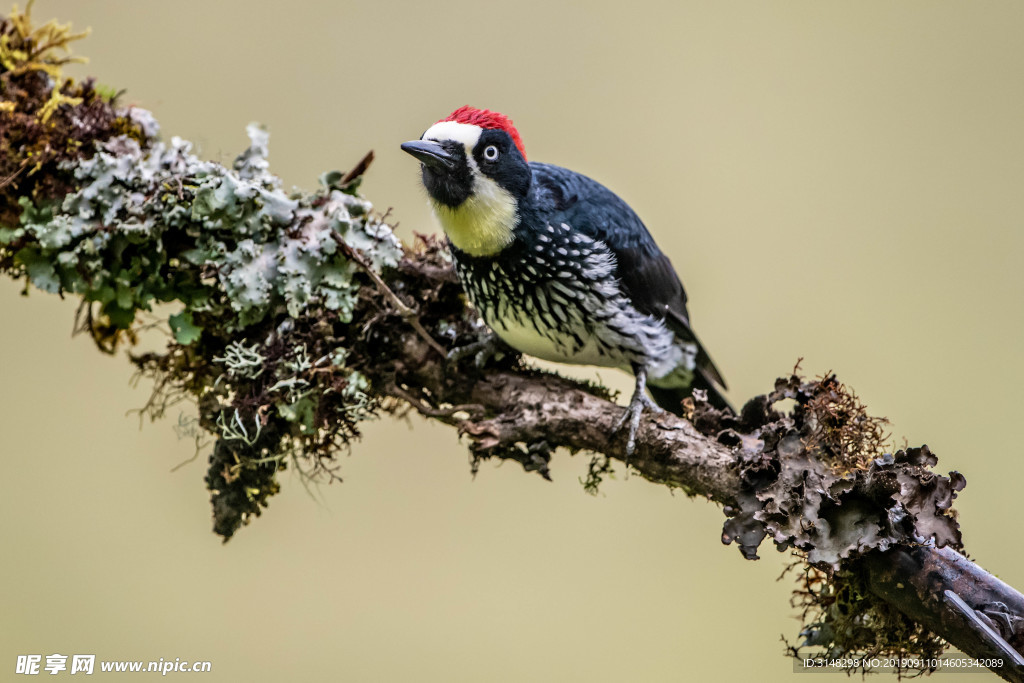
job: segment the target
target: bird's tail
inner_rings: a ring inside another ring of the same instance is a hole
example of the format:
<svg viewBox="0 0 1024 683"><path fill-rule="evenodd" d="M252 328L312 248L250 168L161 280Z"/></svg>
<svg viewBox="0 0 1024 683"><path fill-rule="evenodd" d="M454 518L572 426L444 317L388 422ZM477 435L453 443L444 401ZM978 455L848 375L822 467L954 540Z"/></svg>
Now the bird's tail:
<svg viewBox="0 0 1024 683"><path fill-rule="evenodd" d="M735 410L722 394L716 382L707 377L699 368L689 388L682 388L656 387L648 384L648 389L655 402L661 407L677 415L682 415L682 401L692 395L694 389L700 389L707 393L708 401L711 405L721 410L729 410L735 414Z"/></svg>

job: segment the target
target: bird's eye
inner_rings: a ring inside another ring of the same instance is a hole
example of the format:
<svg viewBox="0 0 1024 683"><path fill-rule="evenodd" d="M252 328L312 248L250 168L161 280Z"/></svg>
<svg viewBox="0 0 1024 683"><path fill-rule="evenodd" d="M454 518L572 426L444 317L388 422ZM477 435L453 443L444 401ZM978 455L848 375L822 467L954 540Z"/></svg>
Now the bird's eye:
<svg viewBox="0 0 1024 683"><path fill-rule="evenodd" d="M483 155L485 159L489 161L493 161L497 159L499 155L499 149L494 145L490 145L485 148Z"/></svg>

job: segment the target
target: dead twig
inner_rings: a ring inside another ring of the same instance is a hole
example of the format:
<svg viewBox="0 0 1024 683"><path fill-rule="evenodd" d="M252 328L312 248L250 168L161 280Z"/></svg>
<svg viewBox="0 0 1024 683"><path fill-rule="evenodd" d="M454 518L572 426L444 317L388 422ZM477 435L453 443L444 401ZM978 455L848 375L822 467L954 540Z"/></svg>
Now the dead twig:
<svg viewBox="0 0 1024 683"><path fill-rule="evenodd" d="M447 357L447 352L429 333L423 326L419 318L419 312L405 304L385 282L375 270L366 263L361 254L347 244L337 231L332 231L332 237L346 256L354 262L372 279L379 291L389 299L400 316L415 329L418 334L424 339L433 350L443 357Z"/></svg>

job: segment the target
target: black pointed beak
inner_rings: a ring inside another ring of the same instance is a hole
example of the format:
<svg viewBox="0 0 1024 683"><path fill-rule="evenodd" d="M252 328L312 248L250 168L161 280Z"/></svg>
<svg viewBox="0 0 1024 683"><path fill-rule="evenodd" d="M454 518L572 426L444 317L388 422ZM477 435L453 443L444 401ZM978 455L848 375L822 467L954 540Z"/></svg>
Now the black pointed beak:
<svg viewBox="0 0 1024 683"><path fill-rule="evenodd" d="M416 140L403 143L400 148L425 164L430 166L441 167L447 170L452 170L455 165L455 158L450 154L439 144L435 142L427 140Z"/></svg>

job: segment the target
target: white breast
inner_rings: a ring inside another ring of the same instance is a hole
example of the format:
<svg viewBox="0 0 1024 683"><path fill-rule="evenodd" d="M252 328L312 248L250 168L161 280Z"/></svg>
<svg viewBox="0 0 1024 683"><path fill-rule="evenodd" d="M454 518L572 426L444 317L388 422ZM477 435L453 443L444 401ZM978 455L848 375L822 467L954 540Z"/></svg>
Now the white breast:
<svg viewBox="0 0 1024 683"><path fill-rule="evenodd" d="M592 337L581 335L585 344L581 347L577 347L573 338L567 336L559 338L554 330L545 328L545 334L540 333L532 322L524 323L520 319L512 318L502 320L488 321L489 325L504 342L523 353L545 360L556 362L612 367L628 368L628 364L621 356L612 357L606 353L602 354Z"/></svg>

